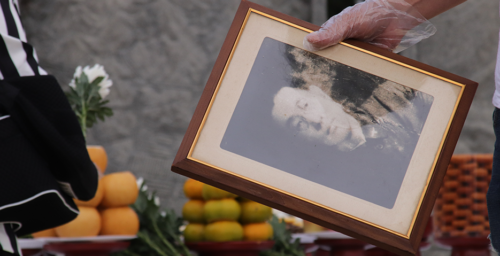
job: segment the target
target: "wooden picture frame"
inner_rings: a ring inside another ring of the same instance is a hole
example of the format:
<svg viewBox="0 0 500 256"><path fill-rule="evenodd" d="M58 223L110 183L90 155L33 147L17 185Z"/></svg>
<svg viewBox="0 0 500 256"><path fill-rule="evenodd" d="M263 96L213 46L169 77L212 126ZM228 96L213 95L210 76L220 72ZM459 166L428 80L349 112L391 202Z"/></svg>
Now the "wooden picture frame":
<svg viewBox="0 0 500 256"><path fill-rule="evenodd" d="M415 255L445 173L476 90L477 83L362 42L350 40L313 54L302 49L302 37L320 27L244 0L240 5L172 166L172 171L237 194L380 247L401 255ZM297 113L316 104L320 106L310 113ZM319 112L321 117L317 124L311 121Z"/></svg>

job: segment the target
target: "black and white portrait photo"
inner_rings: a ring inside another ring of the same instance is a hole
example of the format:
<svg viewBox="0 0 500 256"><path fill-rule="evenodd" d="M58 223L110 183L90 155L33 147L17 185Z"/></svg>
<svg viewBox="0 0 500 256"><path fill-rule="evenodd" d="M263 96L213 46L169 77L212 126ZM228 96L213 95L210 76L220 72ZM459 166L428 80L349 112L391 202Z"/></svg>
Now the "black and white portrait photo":
<svg viewBox="0 0 500 256"><path fill-rule="evenodd" d="M224 150L278 169L285 172L389 209L393 207L434 99L431 95L388 80L270 38L266 36L261 46L223 137L220 146Z"/></svg>

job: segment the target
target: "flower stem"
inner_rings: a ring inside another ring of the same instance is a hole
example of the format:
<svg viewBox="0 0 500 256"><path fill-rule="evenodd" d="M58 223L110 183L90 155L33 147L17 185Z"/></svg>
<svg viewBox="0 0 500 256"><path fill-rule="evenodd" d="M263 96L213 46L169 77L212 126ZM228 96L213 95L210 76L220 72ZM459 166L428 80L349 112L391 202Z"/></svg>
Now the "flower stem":
<svg viewBox="0 0 500 256"><path fill-rule="evenodd" d="M176 236L175 239L177 243L181 246L185 256L189 256L191 255L188 249L184 243Z"/></svg>
<svg viewBox="0 0 500 256"><path fill-rule="evenodd" d="M86 103L82 98L81 104L82 108L81 109L80 122L83 135L85 140L86 140L86 126L87 112Z"/></svg>
<svg viewBox="0 0 500 256"><path fill-rule="evenodd" d="M159 229L157 225L156 221L153 220L153 227L156 233L164 244L176 255L180 255L170 242L164 237L162 233Z"/></svg>
<svg viewBox="0 0 500 256"><path fill-rule="evenodd" d="M164 256L168 256L169 255L164 252L156 245L149 239L150 238L141 233L143 232L139 232L138 231L137 236L145 242L159 254Z"/></svg>

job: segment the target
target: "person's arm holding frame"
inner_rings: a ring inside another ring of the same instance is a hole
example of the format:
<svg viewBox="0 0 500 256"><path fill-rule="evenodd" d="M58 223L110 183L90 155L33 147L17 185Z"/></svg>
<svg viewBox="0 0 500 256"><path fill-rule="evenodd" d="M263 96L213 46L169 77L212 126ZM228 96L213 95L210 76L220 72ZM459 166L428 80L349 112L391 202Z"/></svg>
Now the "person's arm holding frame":
<svg viewBox="0 0 500 256"><path fill-rule="evenodd" d="M426 19L430 19L460 4L465 2L467 0L443 0L439 1L427 0L408 0L407 2L409 3L421 13Z"/></svg>
<svg viewBox="0 0 500 256"><path fill-rule="evenodd" d="M304 40L304 46L309 50L314 51L326 48L336 44L348 38L352 38L367 42L386 49L397 52L405 49L434 34L436 29L428 20L466 1L464 0L444 0L440 1L430 0L368 0L345 9L339 14L332 17L322 25L321 29L306 36Z"/></svg>

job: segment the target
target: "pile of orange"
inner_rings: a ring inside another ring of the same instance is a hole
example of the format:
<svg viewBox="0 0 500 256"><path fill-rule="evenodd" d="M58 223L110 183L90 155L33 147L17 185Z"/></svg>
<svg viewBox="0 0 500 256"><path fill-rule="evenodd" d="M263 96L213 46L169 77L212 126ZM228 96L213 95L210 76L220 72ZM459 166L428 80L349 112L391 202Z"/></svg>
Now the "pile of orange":
<svg viewBox="0 0 500 256"><path fill-rule="evenodd" d="M139 229L139 220L137 215L133 209L128 206L135 202L139 192L135 176L130 171L117 172L104 175L107 164L107 159L104 149L97 147L88 147L89 155L96 165L99 171L103 175L98 184L98 188L95 195L91 200L87 201L74 200L79 209L80 213L74 220L61 226L39 232L33 234L34 238L43 237L85 237L103 235L135 235Z"/></svg>
<svg viewBox="0 0 500 256"><path fill-rule="evenodd" d="M200 182L189 178L184 185L184 193L189 200L184 206L182 211L183 217L189 223L185 228L183 234L186 242L190 242L209 241L216 242L239 241L243 240L254 241L262 241L271 239L273 234L272 226L267 221L272 215L272 209L259 203L238 197L234 194Z"/></svg>

